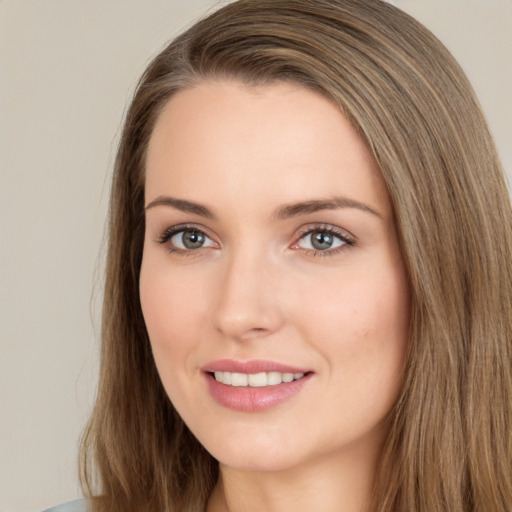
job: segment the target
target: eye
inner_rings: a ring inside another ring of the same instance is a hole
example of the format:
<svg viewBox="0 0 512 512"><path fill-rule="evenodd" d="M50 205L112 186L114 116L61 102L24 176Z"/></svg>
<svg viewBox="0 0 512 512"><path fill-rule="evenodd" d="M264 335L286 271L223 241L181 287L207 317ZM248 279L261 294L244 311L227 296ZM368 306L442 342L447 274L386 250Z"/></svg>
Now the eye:
<svg viewBox="0 0 512 512"><path fill-rule="evenodd" d="M294 249L303 249L311 251L329 253L337 253L338 251L354 244L353 238L347 233L341 232L331 227L316 227L305 232L292 247Z"/></svg>
<svg viewBox="0 0 512 512"><path fill-rule="evenodd" d="M176 251L188 251L211 247L217 247L216 243L202 231L195 227L187 228L182 227L169 228L158 240L160 244L167 244L171 252Z"/></svg>
<svg viewBox="0 0 512 512"><path fill-rule="evenodd" d="M170 238L171 243L177 248L184 249L197 249L202 247L206 244L209 239L204 233L194 230L186 230L177 233Z"/></svg>
<svg viewBox="0 0 512 512"><path fill-rule="evenodd" d="M323 231L316 231L310 233L303 236L299 242L299 246L306 249L310 249L324 251L330 249L336 248L346 243L338 237L330 233Z"/></svg>

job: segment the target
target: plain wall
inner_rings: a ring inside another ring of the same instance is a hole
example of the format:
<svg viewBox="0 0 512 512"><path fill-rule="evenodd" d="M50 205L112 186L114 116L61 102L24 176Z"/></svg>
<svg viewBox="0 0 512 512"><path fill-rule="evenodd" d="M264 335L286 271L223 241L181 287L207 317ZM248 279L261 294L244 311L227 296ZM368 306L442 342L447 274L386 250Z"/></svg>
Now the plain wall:
<svg viewBox="0 0 512 512"><path fill-rule="evenodd" d="M80 495L77 478L77 443L94 398L97 374L99 307L101 303L101 256L99 250L103 239L111 170L120 124L127 102L147 61L174 35L221 1L209 0L0 0L0 231L1 235L0 296L1 353L0 362L0 512L33 512ZM490 123L505 167L512 176L511 116L512 66L512 0L396 0L392 2L424 22L457 57L473 83Z"/></svg>

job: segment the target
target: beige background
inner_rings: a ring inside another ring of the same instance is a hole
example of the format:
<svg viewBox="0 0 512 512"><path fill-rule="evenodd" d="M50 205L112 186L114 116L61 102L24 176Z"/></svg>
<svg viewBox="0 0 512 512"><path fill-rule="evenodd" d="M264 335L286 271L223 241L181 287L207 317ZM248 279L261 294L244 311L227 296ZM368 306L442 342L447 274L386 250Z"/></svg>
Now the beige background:
<svg viewBox="0 0 512 512"><path fill-rule="evenodd" d="M76 467L76 444L94 396L96 374L98 310L101 302L101 246L112 162L124 107L146 62L168 39L220 1L211 0L0 0L0 231L1 235L0 296L1 353L0 362L0 512L34 512L47 506L79 496ZM394 0L395 4L416 16L435 32L459 59L474 84L495 135L506 169L512 174L511 118L512 114L512 0Z"/></svg>

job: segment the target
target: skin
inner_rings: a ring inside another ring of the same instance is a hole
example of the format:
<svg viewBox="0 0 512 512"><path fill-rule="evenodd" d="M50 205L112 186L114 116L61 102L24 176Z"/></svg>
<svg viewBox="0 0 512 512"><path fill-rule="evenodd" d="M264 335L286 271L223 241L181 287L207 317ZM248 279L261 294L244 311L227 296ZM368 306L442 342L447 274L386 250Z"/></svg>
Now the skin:
<svg viewBox="0 0 512 512"><path fill-rule="evenodd" d="M146 184L146 233L140 281L141 303L158 371L170 399L195 436L220 463L221 476L208 505L208 511L270 511L311 510L355 512L367 511L373 476L387 430L385 420L399 393L406 347L409 316L408 286L389 199L382 177L369 150L338 108L320 95L293 84L279 83L251 88L235 82L211 81L177 93L168 103L156 123L148 148ZM310 378L298 393L273 408L255 412L236 411L218 404L209 393L202 367L211 361L226 358L241 360L264 359L310 369ZM186 223L207 234L204 247L178 250L181 234L162 243L166 229ZM310 230L335 230L332 249L313 250ZM334 208L296 208L293 215L287 206L305 202L330 200L334 197L343 198ZM185 211L162 200L165 195L199 204L211 211Z"/></svg>

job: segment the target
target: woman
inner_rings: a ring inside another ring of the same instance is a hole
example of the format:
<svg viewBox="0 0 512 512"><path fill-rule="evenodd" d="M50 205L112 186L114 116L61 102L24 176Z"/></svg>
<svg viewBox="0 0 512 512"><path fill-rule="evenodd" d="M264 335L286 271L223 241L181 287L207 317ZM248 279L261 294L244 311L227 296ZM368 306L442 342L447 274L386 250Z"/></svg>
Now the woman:
<svg viewBox="0 0 512 512"><path fill-rule="evenodd" d="M398 9L377 0L241 0L220 9L172 42L149 66L141 80L126 119L118 153L112 190L100 386L96 405L83 441L82 474L85 489L95 510L244 511L301 509L359 511L509 511L512 504L511 316L512 250L510 202L492 140L469 83L446 49L425 29Z"/></svg>

